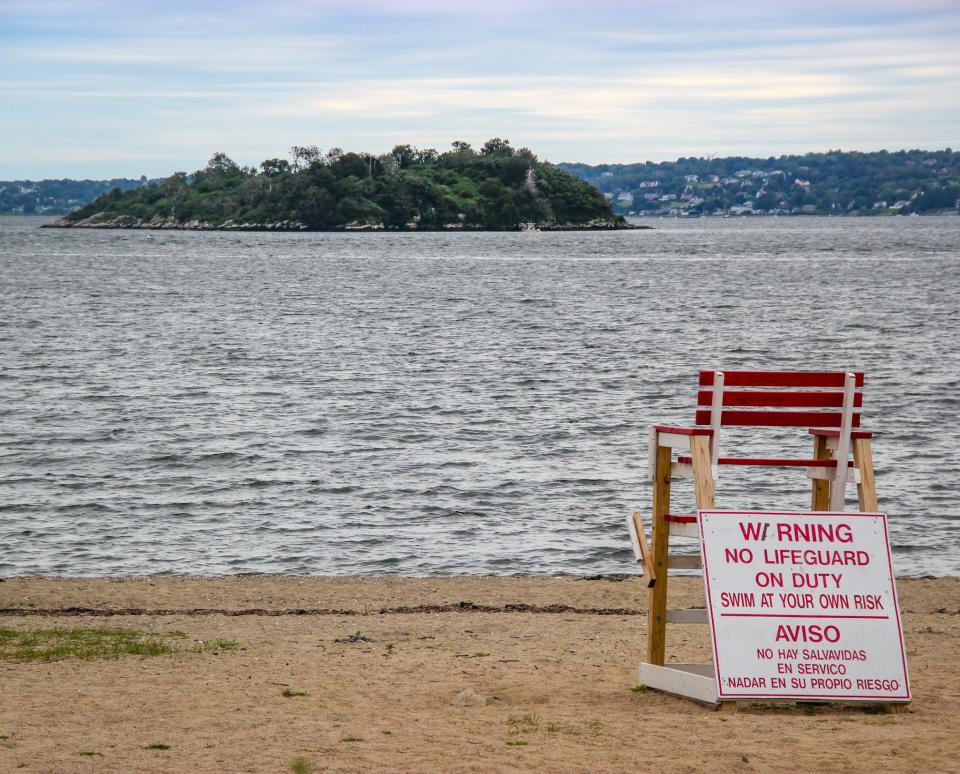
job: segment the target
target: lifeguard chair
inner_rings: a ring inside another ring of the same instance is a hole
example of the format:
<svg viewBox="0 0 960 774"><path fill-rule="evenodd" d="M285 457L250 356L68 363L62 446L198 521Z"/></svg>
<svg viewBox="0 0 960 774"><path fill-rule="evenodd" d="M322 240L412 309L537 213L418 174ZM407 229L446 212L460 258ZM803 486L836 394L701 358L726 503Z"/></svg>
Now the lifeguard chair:
<svg viewBox="0 0 960 774"><path fill-rule="evenodd" d="M640 666L640 682L651 687L710 702L717 702L710 664L665 664L667 623L707 623L706 610L667 610L667 578L669 569L700 569L700 556L669 554L670 537L699 538L696 514L679 514L671 511L671 483L673 478L693 478L696 509L715 510L715 490L718 472L724 466L799 468L812 480L811 511L843 511L848 482L856 482L860 512L877 512L870 432L859 429L864 375L858 372L727 371L701 370L694 425L689 426L655 425L650 429L649 472L653 485L652 550L647 542L640 512L627 519L637 560L643 564L649 590L647 659ZM814 442L811 458L721 456L723 427L806 427Z"/></svg>

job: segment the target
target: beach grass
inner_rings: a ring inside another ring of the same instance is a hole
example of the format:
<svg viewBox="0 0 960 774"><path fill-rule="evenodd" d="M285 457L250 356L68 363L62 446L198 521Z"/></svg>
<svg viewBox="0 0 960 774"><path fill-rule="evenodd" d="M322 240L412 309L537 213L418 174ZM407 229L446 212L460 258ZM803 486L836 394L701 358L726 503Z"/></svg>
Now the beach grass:
<svg viewBox="0 0 960 774"><path fill-rule="evenodd" d="M0 626L0 659L23 661L51 661L73 658L86 660L93 659L115 659L125 655L136 655L144 657L167 655L184 652L195 653L230 651L239 648L235 640L215 640L185 644L186 635L181 632L167 635L142 632L134 629L102 627L61 627L20 629Z"/></svg>
<svg viewBox="0 0 960 774"><path fill-rule="evenodd" d="M308 760L302 757L298 757L293 760L290 765L290 768L293 774L310 774L314 771L313 767Z"/></svg>
<svg viewBox="0 0 960 774"><path fill-rule="evenodd" d="M538 730L541 722L539 716L533 713L527 713L519 715L510 714L507 718L506 723L509 735L529 734Z"/></svg>

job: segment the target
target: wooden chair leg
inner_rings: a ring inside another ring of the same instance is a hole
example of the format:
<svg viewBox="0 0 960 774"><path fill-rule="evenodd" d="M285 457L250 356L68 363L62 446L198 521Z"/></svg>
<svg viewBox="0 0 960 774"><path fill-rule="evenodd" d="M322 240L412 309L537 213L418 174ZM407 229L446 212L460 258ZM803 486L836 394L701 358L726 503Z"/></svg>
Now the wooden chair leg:
<svg viewBox="0 0 960 774"><path fill-rule="evenodd" d="M692 436L691 441L691 455L695 486L696 504L698 509L715 509L715 493L710 453L709 438L705 436Z"/></svg>
<svg viewBox="0 0 960 774"><path fill-rule="evenodd" d="M658 446L656 452L653 499L653 564L657 579L656 584L650 588L647 621L647 662L654 665L665 665L667 594L669 538L669 525L666 518L670 509L672 448Z"/></svg>
<svg viewBox="0 0 960 774"><path fill-rule="evenodd" d="M829 509L830 497L830 481L822 479L812 479L812 486L811 511L826 511ZM814 459L822 460L831 459L831 453L827 445L827 438L823 436L814 436Z"/></svg>
<svg viewBox="0 0 960 774"><path fill-rule="evenodd" d="M860 477L860 482L857 486L859 506L860 512L875 512L879 510L876 490L872 456L871 439L867 438L853 439L853 456L855 466L859 469Z"/></svg>

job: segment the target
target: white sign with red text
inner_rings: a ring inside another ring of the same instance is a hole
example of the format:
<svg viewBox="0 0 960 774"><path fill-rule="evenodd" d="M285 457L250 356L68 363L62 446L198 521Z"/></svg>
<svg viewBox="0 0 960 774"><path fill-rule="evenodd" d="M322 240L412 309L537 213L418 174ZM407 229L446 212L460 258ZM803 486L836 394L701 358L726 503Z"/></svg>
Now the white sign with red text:
<svg viewBox="0 0 960 774"><path fill-rule="evenodd" d="M699 511L698 516L714 661L719 699L766 698L871 701L910 701L910 689L885 514L872 513Z"/></svg>

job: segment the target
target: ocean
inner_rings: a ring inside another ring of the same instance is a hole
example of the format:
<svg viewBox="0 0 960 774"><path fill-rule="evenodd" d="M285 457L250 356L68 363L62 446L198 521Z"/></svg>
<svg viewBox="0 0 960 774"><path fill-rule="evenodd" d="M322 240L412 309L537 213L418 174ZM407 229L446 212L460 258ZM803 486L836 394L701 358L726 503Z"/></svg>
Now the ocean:
<svg viewBox="0 0 960 774"><path fill-rule="evenodd" d="M273 233L44 230L39 218L7 218L0 227L0 575L455 574L615 574L636 572L625 526L627 513L650 510L646 441L651 422L692 422L697 371L702 368L865 370L864 426L872 430L880 507L888 513L896 571L905 576L960 575L960 451L960 217L649 220L654 230L607 233ZM811 486L801 471L722 470L717 489L718 508L806 510ZM724 442L730 452L808 455L810 439L803 428ZM674 487L677 510L692 508L692 485L679 481Z"/></svg>

